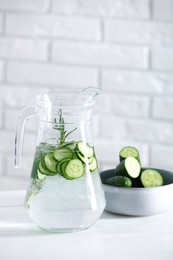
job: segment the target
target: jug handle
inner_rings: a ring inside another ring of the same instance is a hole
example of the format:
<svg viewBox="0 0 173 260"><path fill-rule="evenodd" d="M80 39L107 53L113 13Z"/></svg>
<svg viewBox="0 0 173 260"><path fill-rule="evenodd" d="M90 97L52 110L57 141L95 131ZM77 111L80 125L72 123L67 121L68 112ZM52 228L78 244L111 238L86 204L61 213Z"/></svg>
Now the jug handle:
<svg viewBox="0 0 173 260"><path fill-rule="evenodd" d="M36 112L35 107L25 107L20 113L17 125L15 137L15 166L16 168L20 168L21 167L23 147L24 132L27 120L32 116L36 116Z"/></svg>

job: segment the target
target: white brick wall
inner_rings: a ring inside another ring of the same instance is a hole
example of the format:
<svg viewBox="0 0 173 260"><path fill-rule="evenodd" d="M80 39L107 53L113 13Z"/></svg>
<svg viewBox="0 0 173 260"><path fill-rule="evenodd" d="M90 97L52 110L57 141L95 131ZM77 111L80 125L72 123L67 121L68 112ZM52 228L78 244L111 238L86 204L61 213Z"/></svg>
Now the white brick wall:
<svg viewBox="0 0 173 260"><path fill-rule="evenodd" d="M94 116L94 135L95 145L101 169L115 167L118 157L118 153L122 146L129 145L134 145L141 151L142 165L149 165L157 167L173 169L173 49L173 0L54 0L0 0L0 177L0 189L9 189L26 188L31 167L36 140L38 120L34 117L27 123L24 147L23 168L19 170L14 168L13 162L14 146L14 134L19 112L23 106L33 105L35 94L62 89L81 89L89 85L99 86L103 94L99 97Z"/></svg>

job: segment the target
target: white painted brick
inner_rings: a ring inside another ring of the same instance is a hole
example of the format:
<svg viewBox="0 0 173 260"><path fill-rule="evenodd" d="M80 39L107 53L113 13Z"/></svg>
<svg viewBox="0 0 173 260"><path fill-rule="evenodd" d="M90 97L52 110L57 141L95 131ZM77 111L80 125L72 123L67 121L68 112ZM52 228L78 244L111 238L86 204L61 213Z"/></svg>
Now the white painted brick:
<svg viewBox="0 0 173 260"><path fill-rule="evenodd" d="M173 1L171 0L153 0L153 15L154 19L164 21L173 21Z"/></svg>
<svg viewBox="0 0 173 260"><path fill-rule="evenodd" d="M147 117L149 113L150 104L150 100L147 96L137 95L131 95L114 93L110 93L105 89L102 93L102 94L98 103L97 113L104 115L109 114L111 114L115 116L118 115L137 117Z"/></svg>
<svg viewBox="0 0 173 260"><path fill-rule="evenodd" d="M48 10L49 4L49 0L15 0L1 0L0 3L0 10L18 11L30 11L35 12L33 11L39 12L43 12Z"/></svg>
<svg viewBox="0 0 173 260"><path fill-rule="evenodd" d="M163 44L173 44L173 23L165 23L157 22L145 21L147 22L141 21L133 21L117 20L119 21L113 20L108 20L106 21L105 22L105 40L112 42L121 43L147 44L153 45L156 44L156 45Z"/></svg>
<svg viewBox="0 0 173 260"><path fill-rule="evenodd" d="M105 115L101 116L100 123L100 127L101 137L106 136L106 138L113 138L116 140L124 139L126 136L127 131L126 130L126 123L124 118L121 118L117 116L106 114L108 115Z"/></svg>
<svg viewBox="0 0 173 260"><path fill-rule="evenodd" d="M4 28L3 16L2 12L1 14L0 12L0 33L2 33L4 29L3 26Z"/></svg>
<svg viewBox="0 0 173 260"><path fill-rule="evenodd" d="M116 116L106 116L108 117L103 116L102 118L101 116L101 130L102 136L106 134L107 138L114 138L120 140L127 139L141 142L156 143L173 143L173 123L157 121L154 121L149 119L145 120L139 119L129 119Z"/></svg>
<svg viewBox="0 0 173 260"><path fill-rule="evenodd" d="M6 106L16 108L21 108L25 106L33 106L35 101L35 96L39 94L44 93L49 91L49 88L47 87L40 87L36 86L31 87L23 85L22 86L6 85L4 84L0 86L0 102L3 102Z"/></svg>
<svg viewBox="0 0 173 260"><path fill-rule="evenodd" d="M47 84L56 86L60 85L61 86L66 85L64 86L82 87L90 85L97 85L97 71L96 69L88 68L84 68L68 66L62 66L47 64L34 64L28 63L10 62L7 67L7 77L8 81L12 82L25 83L38 83L46 85Z"/></svg>
<svg viewBox="0 0 173 260"><path fill-rule="evenodd" d="M18 58L23 59L38 60L43 61L47 60L48 54L48 41L46 40L32 40L16 38L0 38L0 57L3 58Z"/></svg>
<svg viewBox="0 0 173 260"><path fill-rule="evenodd" d="M172 161L173 153L173 147L169 145L152 145L151 148L150 156L151 158L151 165L154 167L156 167L173 171L173 159Z"/></svg>
<svg viewBox="0 0 173 260"><path fill-rule="evenodd" d="M55 15L41 15L19 14L7 14L6 21L6 33L12 35L21 35L41 37L41 36L48 37L56 37L70 39L95 40L100 40L100 24L98 20L94 18L76 17L59 17Z"/></svg>
<svg viewBox="0 0 173 260"><path fill-rule="evenodd" d="M5 129L10 130L15 132L17 124L21 110L22 109L12 109L14 110L9 109L5 109L5 123L4 125ZM29 120L27 120L25 131L33 131L37 133L38 129L39 118L36 116L32 116L34 117L30 117Z"/></svg>
<svg viewBox="0 0 173 260"><path fill-rule="evenodd" d="M162 48L158 48L152 49L151 58L151 65L153 69L169 70L173 70L173 48L169 47L167 47Z"/></svg>
<svg viewBox="0 0 173 260"><path fill-rule="evenodd" d="M53 9L52 7L53 12L69 14L91 15L92 16L106 16L119 17L134 18L138 18L145 19L149 17L149 1L139 0L93 0L65 0L61 1L53 0Z"/></svg>
<svg viewBox="0 0 173 260"><path fill-rule="evenodd" d="M113 45L89 43L66 42L54 42L52 49L52 57L53 61L72 64L84 64L88 65L107 66L114 66L126 68L140 68L145 69L148 65L148 49L144 47L125 47Z"/></svg>
<svg viewBox="0 0 173 260"><path fill-rule="evenodd" d="M4 77L4 62L2 61L0 61L0 81L2 81Z"/></svg>
<svg viewBox="0 0 173 260"><path fill-rule="evenodd" d="M173 119L173 99L170 97L155 97L153 103L153 115L155 118L168 119Z"/></svg>
<svg viewBox="0 0 173 260"><path fill-rule="evenodd" d="M0 134L1 145L0 146L0 152L3 152L7 154L14 155L15 139L15 133L13 130L12 132L5 130L7 131L1 131ZM37 138L36 134L34 134L26 133L24 137L24 141L23 152L24 155L28 154L32 154L33 155L35 151L36 144L36 140Z"/></svg>
<svg viewBox="0 0 173 260"><path fill-rule="evenodd" d="M121 95L113 94L111 95L110 96L110 100L111 106L110 104L111 110L111 112L116 115L132 116L141 117L147 117L149 113L150 102L149 98L145 96L129 95Z"/></svg>
<svg viewBox="0 0 173 260"><path fill-rule="evenodd" d="M102 87L103 91L110 91L108 90L119 92L134 93L138 93L159 94L168 93L172 94L173 92L173 75L170 73L164 73L148 72L126 71L110 69L106 69L102 71Z"/></svg>
<svg viewBox="0 0 173 260"><path fill-rule="evenodd" d="M126 120L125 128L126 130L126 138L132 139L140 141L145 141L151 143L173 143L173 124L168 122L155 121L151 120L141 120L137 119L139 120Z"/></svg>

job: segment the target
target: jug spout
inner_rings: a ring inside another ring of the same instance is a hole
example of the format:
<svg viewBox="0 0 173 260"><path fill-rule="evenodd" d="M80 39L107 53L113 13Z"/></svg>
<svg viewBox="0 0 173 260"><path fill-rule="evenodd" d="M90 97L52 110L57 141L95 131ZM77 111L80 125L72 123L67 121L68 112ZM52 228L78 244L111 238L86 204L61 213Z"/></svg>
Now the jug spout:
<svg viewBox="0 0 173 260"><path fill-rule="evenodd" d="M78 100L79 99L83 98L82 99L85 103L86 105L91 103L95 101L95 97L101 93L101 90L99 88L95 87L90 86L92 87L88 87L84 88L81 92L79 92Z"/></svg>

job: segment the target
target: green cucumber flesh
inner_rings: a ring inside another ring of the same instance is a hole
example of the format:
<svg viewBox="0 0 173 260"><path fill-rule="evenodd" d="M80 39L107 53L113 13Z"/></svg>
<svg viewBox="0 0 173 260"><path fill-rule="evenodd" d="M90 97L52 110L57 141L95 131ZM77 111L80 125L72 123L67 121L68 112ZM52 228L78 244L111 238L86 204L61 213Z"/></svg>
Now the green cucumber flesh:
<svg viewBox="0 0 173 260"><path fill-rule="evenodd" d="M50 175L51 175L51 172L47 169L45 169L43 164L44 160L43 158L42 161L41 159L38 165L38 170L39 170L41 174Z"/></svg>
<svg viewBox="0 0 173 260"><path fill-rule="evenodd" d="M140 163L140 159L139 152L135 147L129 146L125 146L127 147L122 148L119 153L120 162L125 159L129 157L133 157L136 158Z"/></svg>
<svg viewBox="0 0 173 260"><path fill-rule="evenodd" d="M144 169L146 170L142 171L141 176L141 181L143 185L145 188L149 188L153 187L162 186L163 184L163 178L161 174L156 170L152 169Z"/></svg>
<svg viewBox="0 0 173 260"><path fill-rule="evenodd" d="M65 163L67 163L71 160L69 159L66 159L62 160L62 161L58 163L57 168L57 173L60 173L58 174L63 175L64 173L63 168L62 170L62 165Z"/></svg>
<svg viewBox="0 0 173 260"><path fill-rule="evenodd" d="M54 158L54 156L52 152L48 153L44 156L44 162L48 170L52 173L56 173L57 162L56 161Z"/></svg>
<svg viewBox="0 0 173 260"><path fill-rule="evenodd" d="M60 161L66 158L72 159L73 153L71 149L66 147L62 148L55 150L53 154L54 158L58 161Z"/></svg>
<svg viewBox="0 0 173 260"><path fill-rule="evenodd" d="M116 175L125 176L132 178L137 178L140 174L141 169L139 161L133 157L129 157L124 160L120 162L120 164L116 167L115 171Z"/></svg>
<svg viewBox="0 0 173 260"><path fill-rule="evenodd" d="M70 160L66 166L64 174L64 177L70 179L75 179L80 177L83 176L84 172L84 166L82 162L80 161L82 160L77 159L73 159L71 160Z"/></svg>
<svg viewBox="0 0 173 260"><path fill-rule="evenodd" d="M98 167L97 161L96 158L93 158L93 159L89 166L90 171L92 171L92 172L96 170Z"/></svg>
<svg viewBox="0 0 173 260"><path fill-rule="evenodd" d="M93 156L94 155L94 151L93 147L92 147L85 143L81 141L77 143L77 147L80 153L85 157L85 156L89 158Z"/></svg>
<svg viewBox="0 0 173 260"><path fill-rule="evenodd" d="M44 180L46 176L46 175L41 173L39 169L37 169L37 176L39 180Z"/></svg>
<svg viewBox="0 0 173 260"><path fill-rule="evenodd" d="M94 157L93 156L88 158L89 157L86 157L79 152L77 152L77 154L78 158L82 160L82 162L84 162L86 164L90 164L92 161Z"/></svg>

